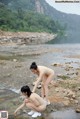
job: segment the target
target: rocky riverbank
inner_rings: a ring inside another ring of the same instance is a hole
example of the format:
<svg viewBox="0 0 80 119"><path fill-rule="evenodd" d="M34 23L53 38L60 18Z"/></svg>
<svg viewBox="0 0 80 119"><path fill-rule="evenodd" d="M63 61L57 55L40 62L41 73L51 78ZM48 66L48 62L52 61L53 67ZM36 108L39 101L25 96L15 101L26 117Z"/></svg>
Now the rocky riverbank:
<svg viewBox="0 0 80 119"><path fill-rule="evenodd" d="M55 34L51 34L53 33L50 34L50 33L43 32L45 33L41 32L43 33L33 32L6 32L0 31L0 44L10 44L8 45L16 44L20 45L25 44L42 44L47 42L53 39L56 39L54 38L58 35Z"/></svg>
<svg viewBox="0 0 80 119"><path fill-rule="evenodd" d="M44 119L52 119L55 117L51 118L47 118L50 113L53 112L60 110L63 110L71 108L72 109L79 113L80 111L80 56L79 51L80 47L78 46L65 46L39 45L31 46L33 45L28 46L22 45L24 46L13 46L15 47L9 46L0 46L0 110L8 110L9 112L9 119L26 119L24 118L33 119L27 115L27 113L29 110L29 109L25 107L24 109L20 111L16 117L13 116L14 111L22 102L23 101L21 97L20 99L21 94L19 93L19 89L24 85L26 84L33 88L33 82L34 82L36 77L31 72L29 69L30 65L33 61L35 61L40 65L44 65L49 67L53 69L55 72L54 82L52 82L49 86L49 98L51 102L51 105L48 106L46 110L42 115L42 116L37 119L39 119L43 118ZM36 93L40 94L40 89L37 89ZM74 54L75 56L73 59ZM75 50L75 54L74 53Z"/></svg>

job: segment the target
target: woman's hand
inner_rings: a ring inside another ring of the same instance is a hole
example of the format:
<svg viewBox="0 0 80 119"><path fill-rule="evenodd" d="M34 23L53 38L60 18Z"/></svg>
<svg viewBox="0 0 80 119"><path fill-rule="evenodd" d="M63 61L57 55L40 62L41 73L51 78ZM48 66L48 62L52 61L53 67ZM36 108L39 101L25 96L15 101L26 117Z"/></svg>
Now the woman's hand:
<svg viewBox="0 0 80 119"><path fill-rule="evenodd" d="M14 114L15 117L17 115L17 111L15 111Z"/></svg>
<svg viewBox="0 0 80 119"><path fill-rule="evenodd" d="M25 102L24 101L22 105L21 105L15 110L14 114L16 117L17 112L25 106Z"/></svg>

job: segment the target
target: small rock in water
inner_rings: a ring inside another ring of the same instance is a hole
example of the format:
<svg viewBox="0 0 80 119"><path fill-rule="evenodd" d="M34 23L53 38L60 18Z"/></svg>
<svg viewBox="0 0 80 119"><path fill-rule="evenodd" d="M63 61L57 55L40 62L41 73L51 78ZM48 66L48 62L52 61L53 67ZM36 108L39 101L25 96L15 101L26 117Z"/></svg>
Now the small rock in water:
<svg viewBox="0 0 80 119"><path fill-rule="evenodd" d="M41 84L37 86L38 89L42 88L41 87Z"/></svg>
<svg viewBox="0 0 80 119"><path fill-rule="evenodd" d="M76 75L78 75L78 72L76 72Z"/></svg>
<svg viewBox="0 0 80 119"><path fill-rule="evenodd" d="M57 74L58 77L62 76L62 74Z"/></svg>
<svg viewBox="0 0 80 119"><path fill-rule="evenodd" d="M78 87L78 90L80 90L80 87Z"/></svg>
<svg viewBox="0 0 80 119"><path fill-rule="evenodd" d="M52 66L61 66L63 65L59 63L56 63L52 64Z"/></svg>
<svg viewBox="0 0 80 119"><path fill-rule="evenodd" d="M14 62L17 62L17 59L13 59Z"/></svg>
<svg viewBox="0 0 80 119"><path fill-rule="evenodd" d="M80 108L77 108L76 111L78 113L80 113Z"/></svg>

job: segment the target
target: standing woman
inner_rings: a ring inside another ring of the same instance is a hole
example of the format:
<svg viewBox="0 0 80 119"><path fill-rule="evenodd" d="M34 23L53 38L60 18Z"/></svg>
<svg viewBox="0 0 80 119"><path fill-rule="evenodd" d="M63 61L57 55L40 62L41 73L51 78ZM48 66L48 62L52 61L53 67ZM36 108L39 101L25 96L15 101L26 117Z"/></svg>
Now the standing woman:
<svg viewBox="0 0 80 119"><path fill-rule="evenodd" d="M38 77L34 87L32 91L32 92L36 92L35 91L37 87L39 82L42 81L41 95L43 99L44 98L45 98L47 102L47 104L51 104L50 103L48 99L48 88L49 84L52 80L54 77L54 71L51 69L47 67L43 66L36 66L38 65L34 62L33 62L30 67L30 69L34 74L38 75Z"/></svg>

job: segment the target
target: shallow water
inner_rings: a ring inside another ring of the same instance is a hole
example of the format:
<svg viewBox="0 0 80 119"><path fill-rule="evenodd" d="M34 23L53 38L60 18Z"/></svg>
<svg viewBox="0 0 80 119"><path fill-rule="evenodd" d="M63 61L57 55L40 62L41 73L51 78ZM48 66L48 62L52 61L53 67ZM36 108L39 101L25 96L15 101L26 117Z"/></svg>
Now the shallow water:
<svg viewBox="0 0 80 119"><path fill-rule="evenodd" d="M59 111L54 112L49 115L46 119L80 119L80 113L76 113L74 110L70 109L69 110Z"/></svg>
<svg viewBox="0 0 80 119"><path fill-rule="evenodd" d="M44 114L40 117L35 118L37 119L80 119L80 113L76 113L74 110L70 109L69 110L59 111L53 112L47 115ZM9 119L32 119L31 116L30 116L26 118L24 117L25 118L20 117L16 117L16 118L13 116L9 116Z"/></svg>

